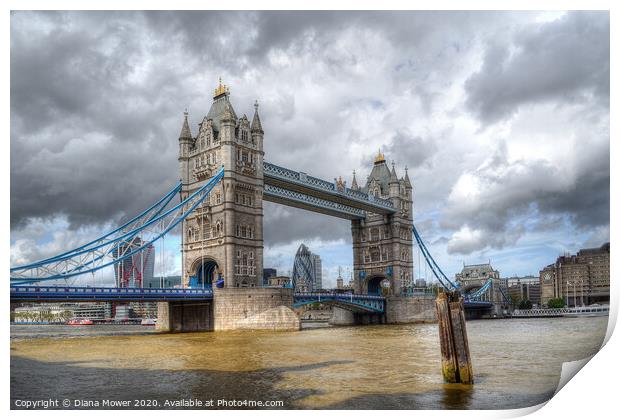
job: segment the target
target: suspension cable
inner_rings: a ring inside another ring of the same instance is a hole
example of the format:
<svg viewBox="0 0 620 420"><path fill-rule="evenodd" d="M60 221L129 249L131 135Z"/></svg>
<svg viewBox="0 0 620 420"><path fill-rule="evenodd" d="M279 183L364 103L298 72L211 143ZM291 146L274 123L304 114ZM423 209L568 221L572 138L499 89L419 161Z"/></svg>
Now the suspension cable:
<svg viewBox="0 0 620 420"><path fill-rule="evenodd" d="M120 264L115 276L117 283L122 283L125 272L124 260L142 250L166 234L194 211L197 206L206 198L213 188L222 178L224 173L222 168L210 181L177 205L166 211L162 209L157 217L150 217L140 225L127 232L121 232L116 238L108 239L110 235L104 235L105 240L97 245L90 248L85 246L74 252L64 253L52 258L23 266L11 268L11 284L15 285L60 279L65 279L98 270L114 264ZM154 236L139 246L134 246L136 239L142 231ZM112 261L106 262L103 258L108 258L112 255ZM158 230L156 223L161 223L162 229ZM96 261L95 267L91 264L92 260ZM117 250L114 257L113 250Z"/></svg>
<svg viewBox="0 0 620 420"><path fill-rule="evenodd" d="M453 290L458 288L441 270L430 254L428 250L425 246L414 225L413 229L413 233L419 248L422 252L426 261L431 269L433 273L442 286L448 290Z"/></svg>

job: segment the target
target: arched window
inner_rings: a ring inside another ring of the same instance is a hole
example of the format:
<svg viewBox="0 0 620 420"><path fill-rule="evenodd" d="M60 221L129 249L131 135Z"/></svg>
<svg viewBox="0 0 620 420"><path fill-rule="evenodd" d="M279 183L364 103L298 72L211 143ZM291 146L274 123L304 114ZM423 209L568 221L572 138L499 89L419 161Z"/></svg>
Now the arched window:
<svg viewBox="0 0 620 420"><path fill-rule="evenodd" d="M373 247L372 249L371 247L370 253L371 261L373 262L380 261L380 257L381 257L379 248L377 247Z"/></svg>
<svg viewBox="0 0 620 420"><path fill-rule="evenodd" d="M187 232L187 238L189 242L193 242L194 240L194 236L193 229L190 227Z"/></svg>

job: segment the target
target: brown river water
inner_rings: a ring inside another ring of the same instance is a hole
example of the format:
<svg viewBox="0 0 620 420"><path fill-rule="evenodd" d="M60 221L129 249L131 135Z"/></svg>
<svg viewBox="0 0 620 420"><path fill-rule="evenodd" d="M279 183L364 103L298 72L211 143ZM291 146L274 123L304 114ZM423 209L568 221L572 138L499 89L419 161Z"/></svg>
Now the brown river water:
<svg viewBox="0 0 620 420"><path fill-rule="evenodd" d="M156 334L152 327L130 326L11 326L11 397L13 409L17 400L54 399L76 401L128 400L156 400L157 408L166 408L165 401L177 401L182 399L227 400L279 401L284 409L500 409L532 406L548 400L557 387L563 362L581 359L593 354L600 348L606 331L607 317L579 318L481 320L468 321L467 326L476 384L472 386L443 384L441 375L437 324L385 325L309 329L296 332L247 332L168 334Z"/></svg>

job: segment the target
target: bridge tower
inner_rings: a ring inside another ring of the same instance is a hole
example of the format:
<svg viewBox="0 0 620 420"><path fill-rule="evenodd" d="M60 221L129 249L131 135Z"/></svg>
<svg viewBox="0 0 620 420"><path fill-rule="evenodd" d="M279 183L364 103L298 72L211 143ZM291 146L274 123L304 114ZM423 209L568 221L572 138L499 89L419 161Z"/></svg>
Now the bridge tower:
<svg viewBox="0 0 620 420"><path fill-rule="evenodd" d="M239 119L230 101L230 90L220 82L215 92L210 110L199 125L197 135L193 137L190 129L186 111L179 139L179 164L182 183L182 198L186 197L205 184L223 166L225 170L224 178L214 189L206 201L183 222L182 248L182 281L184 286L208 287L217 285L224 288L243 287L256 287L261 284L263 261L263 138L264 134L258 112L258 103L254 104L255 109L252 122L244 114Z"/></svg>
<svg viewBox="0 0 620 420"><path fill-rule="evenodd" d="M397 211L392 215L367 214L366 219L352 220L353 266L354 264L355 293L384 294L391 296L400 295L413 279L412 232L413 225L412 206L412 187L406 168L404 176L398 179L393 162L390 170L383 155L380 151L375 159L374 164L365 186L360 188L354 175L351 188L362 191L377 198L390 199Z"/></svg>

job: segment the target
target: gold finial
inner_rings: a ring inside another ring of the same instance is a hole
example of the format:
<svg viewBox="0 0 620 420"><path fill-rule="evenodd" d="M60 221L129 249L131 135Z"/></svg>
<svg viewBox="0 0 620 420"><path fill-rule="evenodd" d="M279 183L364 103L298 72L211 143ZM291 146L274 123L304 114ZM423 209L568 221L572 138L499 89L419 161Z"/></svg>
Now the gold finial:
<svg viewBox="0 0 620 420"><path fill-rule="evenodd" d="M374 163L376 164L380 163L385 162L385 158L383 152L382 154L379 148L379 151L375 159Z"/></svg>
<svg viewBox="0 0 620 420"><path fill-rule="evenodd" d="M223 86L221 76L219 79L219 84L217 88L215 89L214 98L229 92L229 90L226 85L224 85Z"/></svg>

